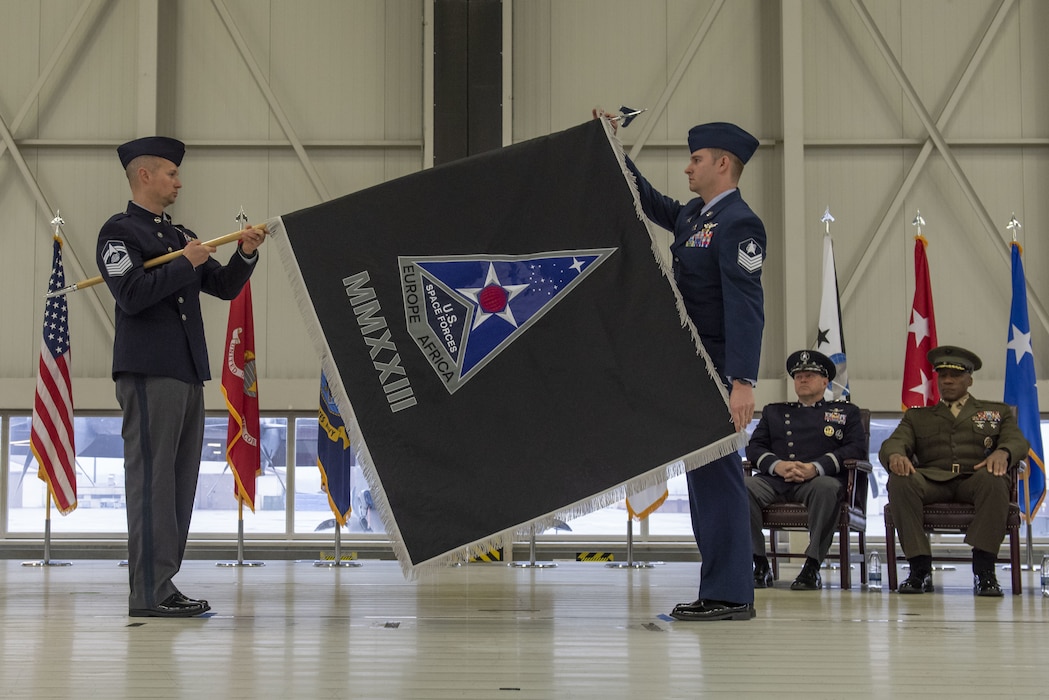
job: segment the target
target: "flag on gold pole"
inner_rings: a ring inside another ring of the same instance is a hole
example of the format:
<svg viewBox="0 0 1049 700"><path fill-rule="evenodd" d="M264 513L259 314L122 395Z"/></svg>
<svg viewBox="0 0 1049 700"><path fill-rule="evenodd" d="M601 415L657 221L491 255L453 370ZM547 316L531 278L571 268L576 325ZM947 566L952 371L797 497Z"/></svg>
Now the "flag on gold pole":
<svg viewBox="0 0 1049 700"><path fill-rule="evenodd" d="M73 405L70 372L70 340L68 330L68 308L64 295L47 299L44 316L41 348L31 429L30 447L39 464L38 477L45 482L57 507L62 514L68 514L77 507ZM61 219L57 216L53 222L55 226L52 270L48 287L48 292L63 288L65 284L61 251L62 241L58 234Z"/></svg>
<svg viewBox="0 0 1049 700"><path fill-rule="evenodd" d="M222 388L229 414L226 457L235 480L235 495L239 502L247 505L254 513L255 505L256 479L261 470L259 404L254 336L251 286L249 280L230 306L226 343L226 351L222 374Z"/></svg>
<svg viewBox="0 0 1049 700"><path fill-rule="evenodd" d="M915 239L914 257L915 277L915 289L909 319L902 389L902 409L935 405L939 400L939 391L931 364L927 358L927 353L938 344L936 332L934 308L926 250L928 242L921 234L921 226L925 223L919 212L913 223L918 229Z"/></svg>

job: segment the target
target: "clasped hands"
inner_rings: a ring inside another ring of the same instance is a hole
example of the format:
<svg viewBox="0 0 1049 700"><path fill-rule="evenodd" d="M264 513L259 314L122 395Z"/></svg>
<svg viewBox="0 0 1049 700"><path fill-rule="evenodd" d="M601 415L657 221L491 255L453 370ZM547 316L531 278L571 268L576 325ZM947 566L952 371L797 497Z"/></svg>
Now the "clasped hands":
<svg viewBox="0 0 1049 700"><path fill-rule="evenodd" d="M774 472L788 482L797 483L805 482L814 478L819 475L819 473L814 463L780 460L774 468Z"/></svg>

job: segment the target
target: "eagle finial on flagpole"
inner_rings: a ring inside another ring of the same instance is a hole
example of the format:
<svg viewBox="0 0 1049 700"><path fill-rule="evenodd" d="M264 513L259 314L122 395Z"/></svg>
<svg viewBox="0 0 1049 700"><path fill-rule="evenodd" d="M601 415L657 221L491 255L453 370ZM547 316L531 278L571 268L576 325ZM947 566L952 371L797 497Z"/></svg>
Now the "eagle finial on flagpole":
<svg viewBox="0 0 1049 700"><path fill-rule="evenodd" d="M922 236L922 232L921 227L925 225L925 219L920 215L920 210L916 210L916 215L911 224L917 228L917 236Z"/></svg>
<svg viewBox="0 0 1049 700"><path fill-rule="evenodd" d="M825 231L829 236L829 224L835 221L835 218L831 214L828 206L825 211L824 215L821 219L821 222L825 223Z"/></svg>
<svg viewBox="0 0 1049 700"><path fill-rule="evenodd" d="M1009 222L1006 227L1011 233L1013 243L1018 242L1018 233L1022 226L1013 213Z"/></svg>
<svg viewBox="0 0 1049 700"><path fill-rule="evenodd" d="M56 216L52 219L50 223L54 228L54 234L57 238L60 233L60 227L64 225L65 221L61 218L60 214L60 210L56 210ZM1015 241L1015 235L1014 238Z"/></svg>

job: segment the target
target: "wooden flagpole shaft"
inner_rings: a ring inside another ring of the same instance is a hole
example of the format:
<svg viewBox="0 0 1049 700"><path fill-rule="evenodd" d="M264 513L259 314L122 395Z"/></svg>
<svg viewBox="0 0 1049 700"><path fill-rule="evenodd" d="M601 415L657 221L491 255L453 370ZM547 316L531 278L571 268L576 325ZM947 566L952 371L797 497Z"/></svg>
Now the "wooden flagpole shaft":
<svg viewBox="0 0 1049 700"><path fill-rule="evenodd" d="M99 284L103 282L102 276L96 276L48 293L47 298L59 296ZM148 260L142 264L145 269L153 268L182 256L183 251L179 250ZM203 243L203 245L217 247L240 239L243 231L237 231ZM259 224L248 227L266 231L266 224Z"/></svg>

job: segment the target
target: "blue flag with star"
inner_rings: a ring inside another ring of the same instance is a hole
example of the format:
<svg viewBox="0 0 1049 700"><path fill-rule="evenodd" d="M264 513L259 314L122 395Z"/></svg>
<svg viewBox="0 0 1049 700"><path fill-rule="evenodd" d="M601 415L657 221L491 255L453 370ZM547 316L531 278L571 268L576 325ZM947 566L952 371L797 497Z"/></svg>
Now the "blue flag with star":
<svg viewBox="0 0 1049 700"><path fill-rule="evenodd" d="M1030 525L1044 500L1046 488L1046 477L1035 369L1028 312L1025 278L1021 246L1014 241L1011 245L1012 275L1012 297L1006 358L1004 402L1017 407L1017 418L1019 427L1030 444L1029 465L1020 482L1019 505L1024 518Z"/></svg>

